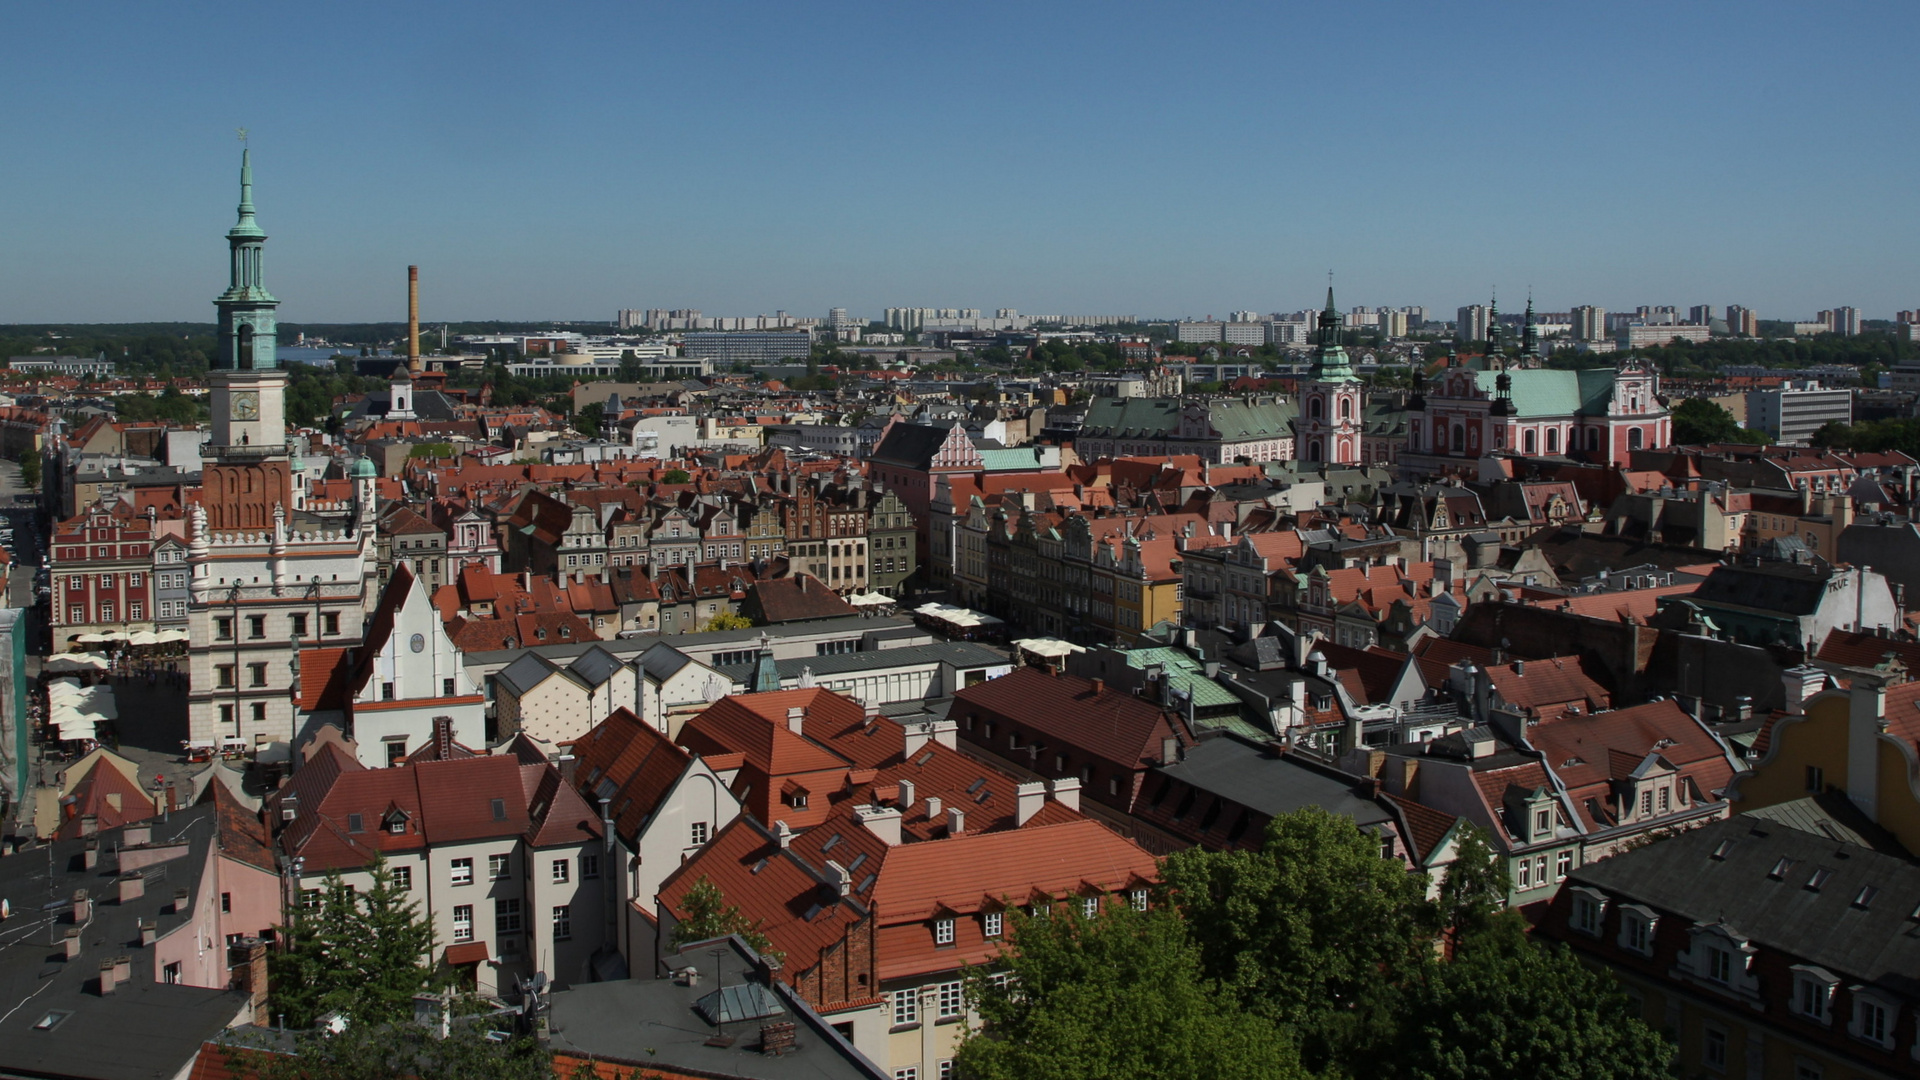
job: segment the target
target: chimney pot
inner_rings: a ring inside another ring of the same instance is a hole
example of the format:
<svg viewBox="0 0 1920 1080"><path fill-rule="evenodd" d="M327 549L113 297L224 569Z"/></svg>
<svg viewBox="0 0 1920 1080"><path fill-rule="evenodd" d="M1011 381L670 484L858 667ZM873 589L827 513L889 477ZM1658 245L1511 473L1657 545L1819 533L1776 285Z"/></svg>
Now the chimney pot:
<svg viewBox="0 0 1920 1080"><path fill-rule="evenodd" d="M1091 685L1091 693L1096 696L1100 695L1104 690L1104 679L1100 678L1094 678L1090 681Z"/></svg>
<svg viewBox="0 0 1920 1080"><path fill-rule="evenodd" d="M81 931L78 927L65 930L63 941L65 952L65 957L70 960L79 957L81 950Z"/></svg>
<svg viewBox="0 0 1920 1080"><path fill-rule="evenodd" d="M140 940L142 947L152 947L157 939L157 925L155 920L140 920L139 926L140 932Z"/></svg>
<svg viewBox="0 0 1920 1080"><path fill-rule="evenodd" d="M1051 784L1055 801L1067 808L1076 811L1080 810L1080 802L1082 783L1077 777L1064 777L1053 780Z"/></svg>
<svg viewBox="0 0 1920 1080"><path fill-rule="evenodd" d="M930 822L938 818L943 808L943 801L941 797L935 796L929 796L926 801L927 805L926 813Z"/></svg>
<svg viewBox="0 0 1920 1080"><path fill-rule="evenodd" d="M73 894L72 901L72 912L73 922L77 925L83 925L89 920L91 913L91 902L88 890L80 889Z"/></svg>
<svg viewBox="0 0 1920 1080"><path fill-rule="evenodd" d="M122 875L117 879L118 902L123 905L144 896L144 878L141 872L136 870Z"/></svg>
<svg viewBox="0 0 1920 1080"><path fill-rule="evenodd" d="M898 801L900 809L904 812L910 811L916 799L916 788L914 782L909 779L902 779L898 784Z"/></svg>
<svg viewBox="0 0 1920 1080"><path fill-rule="evenodd" d="M117 965L113 960L101 961L99 966L98 979L99 991L102 996L111 995L114 991L118 980Z"/></svg>
<svg viewBox="0 0 1920 1080"><path fill-rule="evenodd" d="M190 900L190 893L188 889L179 888L174 891L173 898L173 910L176 915L186 913L188 909Z"/></svg>
<svg viewBox="0 0 1920 1080"><path fill-rule="evenodd" d="M123 954L112 959L116 984L125 984L131 982L131 966L132 960L130 955Z"/></svg>
<svg viewBox="0 0 1920 1080"><path fill-rule="evenodd" d="M965 814L963 809L957 806L947 809L949 823L948 836L959 836L965 834Z"/></svg>

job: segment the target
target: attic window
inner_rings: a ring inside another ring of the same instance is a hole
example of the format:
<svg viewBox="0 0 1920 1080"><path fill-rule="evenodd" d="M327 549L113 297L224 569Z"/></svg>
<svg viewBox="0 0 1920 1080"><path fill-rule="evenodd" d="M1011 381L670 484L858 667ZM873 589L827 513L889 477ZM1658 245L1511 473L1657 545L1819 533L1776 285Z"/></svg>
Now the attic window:
<svg viewBox="0 0 1920 1080"><path fill-rule="evenodd" d="M506 821L506 809L504 799L492 799L491 804L492 816L494 821Z"/></svg>
<svg viewBox="0 0 1920 1080"><path fill-rule="evenodd" d="M564 625L559 628L560 636L565 637L570 637L570 627Z"/></svg>
<svg viewBox="0 0 1920 1080"><path fill-rule="evenodd" d="M1862 910L1868 910L1879 890L1874 886L1869 884L1863 886L1852 902L1853 907Z"/></svg>
<svg viewBox="0 0 1920 1080"><path fill-rule="evenodd" d="M536 628L536 638L539 640L545 640L547 636L547 631L543 628Z"/></svg>
<svg viewBox="0 0 1920 1080"><path fill-rule="evenodd" d="M876 880L877 875L872 874L868 874L858 887L857 891L863 893L869 890Z"/></svg>
<svg viewBox="0 0 1920 1080"><path fill-rule="evenodd" d="M67 1018L72 1015L71 1010L53 1010L46 1014L32 1026L35 1031L50 1031L57 1027Z"/></svg>
<svg viewBox="0 0 1920 1080"><path fill-rule="evenodd" d="M1781 857L1767 875L1771 880L1782 881L1795 864L1795 860L1785 857Z"/></svg>
<svg viewBox="0 0 1920 1080"><path fill-rule="evenodd" d="M1716 846L1710 857L1717 861L1724 860L1727 855L1730 851L1734 842L1728 838L1720 841Z"/></svg>
<svg viewBox="0 0 1920 1080"><path fill-rule="evenodd" d="M364 832L364 820L361 814L356 813L348 815L347 824L347 831L350 833L360 833Z"/></svg>
<svg viewBox="0 0 1920 1080"><path fill-rule="evenodd" d="M1833 872L1826 868L1816 868L1806 885L1807 890L1818 891L1829 880Z"/></svg>
<svg viewBox="0 0 1920 1080"><path fill-rule="evenodd" d="M822 845L821 849L822 853L829 851L834 847L841 843L843 838L840 833L833 833Z"/></svg>
<svg viewBox="0 0 1920 1080"><path fill-rule="evenodd" d="M932 749L928 749L914 759L913 763L917 766L924 766L927 762L931 760L935 753Z"/></svg>
<svg viewBox="0 0 1920 1080"><path fill-rule="evenodd" d="M966 789L968 794L977 794L987 783L986 779L983 777L978 779Z"/></svg>
<svg viewBox="0 0 1920 1080"><path fill-rule="evenodd" d="M867 853L862 852L849 864L848 871L850 874L860 868L868 858Z"/></svg>

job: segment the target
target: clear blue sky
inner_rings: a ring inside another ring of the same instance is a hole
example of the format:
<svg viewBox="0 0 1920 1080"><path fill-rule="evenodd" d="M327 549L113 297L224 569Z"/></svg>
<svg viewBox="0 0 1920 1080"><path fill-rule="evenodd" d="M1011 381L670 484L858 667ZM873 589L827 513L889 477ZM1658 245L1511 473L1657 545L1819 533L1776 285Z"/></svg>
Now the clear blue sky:
<svg viewBox="0 0 1920 1080"><path fill-rule="evenodd" d="M1910 3L1044 3L568 2L6 3L0 13L9 58L0 71L0 322L211 320L236 196L238 125L251 129L268 280L289 322L402 319L405 265L422 265L424 318L611 318L616 307L698 307L711 315L921 305L1176 316L1313 306L1334 268L1342 304L1424 304L1444 317L1498 286L1504 309L1533 287L1539 306L1742 303L1777 318L1853 303L1871 318L1920 305L1917 111L1920 10Z"/></svg>

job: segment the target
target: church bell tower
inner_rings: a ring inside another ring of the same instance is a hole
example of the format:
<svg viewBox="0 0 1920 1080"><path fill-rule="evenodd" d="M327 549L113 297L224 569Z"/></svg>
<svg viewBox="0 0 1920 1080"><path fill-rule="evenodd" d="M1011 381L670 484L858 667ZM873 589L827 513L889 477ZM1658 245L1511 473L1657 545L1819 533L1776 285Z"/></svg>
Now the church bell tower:
<svg viewBox="0 0 1920 1080"><path fill-rule="evenodd" d="M1343 320L1334 303L1333 290L1329 287L1326 306L1319 316L1318 337L1311 376L1301 387L1302 409L1297 425L1297 456L1309 462L1345 465L1362 461L1362 436L1363 388L1339 339Z"/></svg>

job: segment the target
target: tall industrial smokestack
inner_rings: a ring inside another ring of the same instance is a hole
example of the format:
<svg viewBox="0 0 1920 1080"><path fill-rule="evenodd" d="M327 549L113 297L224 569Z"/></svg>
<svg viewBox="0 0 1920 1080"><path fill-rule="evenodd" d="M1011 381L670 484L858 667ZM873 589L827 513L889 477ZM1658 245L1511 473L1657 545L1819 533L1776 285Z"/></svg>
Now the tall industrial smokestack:
<svg viewBox="0 0 1920 1080"><path fill-rule="evenodd" d="M408 334L407 367L409 374L419 374L421 370L419 329L418 266L409 265L408 270Z"/></svg>

